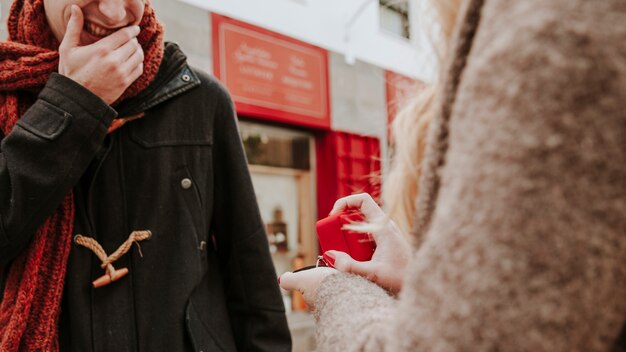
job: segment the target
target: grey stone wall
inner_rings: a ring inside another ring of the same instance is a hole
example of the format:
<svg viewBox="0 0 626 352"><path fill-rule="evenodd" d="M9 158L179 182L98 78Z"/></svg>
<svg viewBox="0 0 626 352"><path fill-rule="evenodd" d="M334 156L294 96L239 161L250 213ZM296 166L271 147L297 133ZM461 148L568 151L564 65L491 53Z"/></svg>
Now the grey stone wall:
<svg viewBox="0 0 626 352"><path fill-rule="evenodd" d="M353 66L346 63L343 55L335 53L329 53L329 68L332 122L332 129L371 136L379 138L381 142L381 155L383 159L383 175L386 168L385 158L387 151L387 118L385 77L383 69L358 61Z"/></svg>
<svg viewBox="0 0 626 352"><path fill-rule="evenodd" d="M212 46L211 48L212 39L211 22L209 12L176 0L150 0L155 9L157 16L165 26L165 40L177 43L186 54L191 65L204 71L209 73L213 73Z"/></svg>

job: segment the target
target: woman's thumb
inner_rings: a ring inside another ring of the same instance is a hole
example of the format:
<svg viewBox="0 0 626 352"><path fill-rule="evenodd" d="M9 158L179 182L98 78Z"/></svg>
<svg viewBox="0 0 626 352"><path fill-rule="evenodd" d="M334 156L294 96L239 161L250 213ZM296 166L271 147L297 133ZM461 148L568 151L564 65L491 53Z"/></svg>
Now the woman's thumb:
<svg viewBox="0 0 626 352"><path fill-rule="evenodd" d="M69 20L63 40L61 44L63 46L70 48L78 46L80 42L80 38L83 28L83 14L79 6L75 5L71 5L71 16Z"/></svg>
<svg viewBox="0 0 626 352"><path fill-rule="evenodd" d="M351 273L362 276L366 277L370 277L373 272L371 262L361 262L354 260L348 253L332 250L324 253L323 257L327 264L342 272Z"/></svg>

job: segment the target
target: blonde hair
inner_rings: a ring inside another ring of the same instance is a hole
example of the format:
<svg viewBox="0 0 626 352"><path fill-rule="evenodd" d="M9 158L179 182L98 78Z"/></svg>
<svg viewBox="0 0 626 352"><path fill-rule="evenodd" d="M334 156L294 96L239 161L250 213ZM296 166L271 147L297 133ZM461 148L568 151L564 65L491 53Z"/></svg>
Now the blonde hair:
<svg viewBox="0 0 626 352"><path fill-rule="evenodd" d="M386 206L389 217L397 223L403 233L407 234L412 230L416 209L416 198L419 191L419 183L428 127L432 118L443 68L443 63L448 54L448 50L462 0L428 0L427 17L431 19L429 34L438 60L440 73L434 83L425 88L403 109L399 112L392 124L391 168L383 186L383 202Z"/></svg>

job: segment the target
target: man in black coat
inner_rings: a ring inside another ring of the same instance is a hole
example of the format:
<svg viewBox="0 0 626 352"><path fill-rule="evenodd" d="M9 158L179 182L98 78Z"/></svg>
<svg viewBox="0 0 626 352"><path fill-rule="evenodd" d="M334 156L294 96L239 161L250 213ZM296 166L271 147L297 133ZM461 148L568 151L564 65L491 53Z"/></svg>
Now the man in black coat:
<svg viewBox="0 0 626 352"><path fill-rule="evenodd" d="M33 234L71 190L74 196L73 234L94 238L108 255L116 250L134 230L149 230L152 237L131 248L112 264L130 269L127 275L105 286L94 289L92 281L108 273L94 252L73 242L67 263L58 339L61 351L291 351L291 342L284 309L239 134L233 105L227 92L214 78L188 67L185 56L175 44L166 43L156 77L140 93L119 103L118 99L143 72L144 54L136 39L145 5L142 0L113 1L101 0L44 0L47 23L61 45L59 74L52 74L30 109L22 117L26 122L1 138L1 160L22 160L40 163L27 173L0 161L0 285L13 260L32 242ZM54 119L69 122L57 125L53 135L45 135ZM111 65L124 66L112 76ZM117 61L93 60L104 55ZM44 149L49 157L41 159L37 154ZM111 133L105 132L113 126L120 127ZM30 200L14 202L8 198Z"/></svg>

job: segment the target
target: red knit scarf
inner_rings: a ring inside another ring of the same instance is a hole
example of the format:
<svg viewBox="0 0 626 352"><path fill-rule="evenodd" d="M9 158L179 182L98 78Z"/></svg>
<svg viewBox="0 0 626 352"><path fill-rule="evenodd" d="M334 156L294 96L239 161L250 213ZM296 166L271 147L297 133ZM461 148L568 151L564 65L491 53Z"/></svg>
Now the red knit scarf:
<svg viewBox="0 0 626 352"><path fill-rule="evenodd" d="M70 249L74 218L74 207L72 195L68 194L57 209L36 232L30 244L12 263L7 276L3 299L0 305L0 352L29 351L58 351L58 322L68 256ZM16 123L34 101L34 96L43 89L51 73L58 70L59 55L57 49L59 44L49 28L45 16L43 0L15 0L11 9L8 21L9 41L0 43L0 129L5 136L9 134ZM140 26L141 32L138 38L145 52L144 73L124 93L119 101L135 96L147 87L156 75L163 56L163 29L148 2Z"/></svg>

